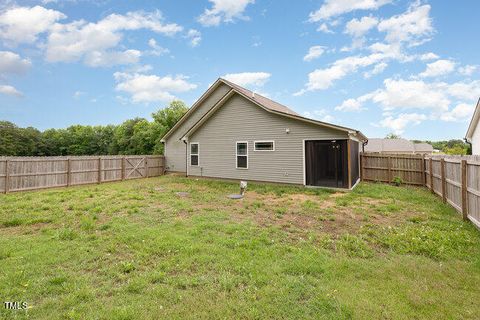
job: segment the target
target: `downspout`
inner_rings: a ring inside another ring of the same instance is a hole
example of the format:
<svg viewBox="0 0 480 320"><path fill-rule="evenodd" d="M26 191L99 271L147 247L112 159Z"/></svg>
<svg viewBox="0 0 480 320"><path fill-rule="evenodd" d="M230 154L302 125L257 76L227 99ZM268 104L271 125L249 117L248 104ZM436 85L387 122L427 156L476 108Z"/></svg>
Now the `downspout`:
<svg viewBox="0 0 480 320"><path fill-rule="evenodd" d="M366 152L364 150L365 147L368 143L368 138L366 141L365 139L362 143L362 153Z"/></svg>
<svg viewBox="0 0 480 320"><path fill-rule="evenodd" d="M185 140L181 140L184 142L185 146L185 152L186 168L185 166L186 170L185 176L188 177L188 142Z"/></svg>

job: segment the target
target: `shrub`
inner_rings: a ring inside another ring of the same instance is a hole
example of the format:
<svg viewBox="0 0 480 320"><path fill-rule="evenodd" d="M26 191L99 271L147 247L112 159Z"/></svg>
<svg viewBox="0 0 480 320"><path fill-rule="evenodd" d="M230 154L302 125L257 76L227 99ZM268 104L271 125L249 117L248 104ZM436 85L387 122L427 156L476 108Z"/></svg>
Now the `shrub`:
<svg viewBox="0 0 480 320"><path fill-rule="evenodd" d="M392 181L395 186L401 186L403 183L403 179L400 177L399 176L395 176Z"/></svg>
<svg viewBox="0 0 480 320"><path fill-rule="evenodd" d="M133 272L136 268L133 262L125 261L126 262L122 262L120 266L123 273L129 273Z"/></svg>

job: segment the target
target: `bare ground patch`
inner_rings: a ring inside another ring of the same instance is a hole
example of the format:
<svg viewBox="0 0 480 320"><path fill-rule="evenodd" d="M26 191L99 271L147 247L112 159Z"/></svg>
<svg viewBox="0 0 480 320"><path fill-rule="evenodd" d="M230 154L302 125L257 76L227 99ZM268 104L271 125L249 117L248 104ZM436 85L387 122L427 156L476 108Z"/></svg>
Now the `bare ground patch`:
<svg viewBox="0 0 480 320"><path fill-rule="evenodd" d="M288 232L301 233L313 232L340 235L347 233L353 234L358 233L363 226L370 224L382 226L393 226L403 223L408 219L417 216L422 213L405 210L401 203L392 199L384 199L364 198L360 201L356 200L349 201L346 193L333 193L326 198L310 194L286 194L279 196L272 194L261 194L254 192L248 192L245 198L241 200L230 200L222 209L229 212L230 219L237 221L250 220L263 227L276 226ZM200 208L210 210L220 209L214 204L200 205ZM339 204L338 198L345 202ZM200 209L195 212L201 213Z"/></svg>

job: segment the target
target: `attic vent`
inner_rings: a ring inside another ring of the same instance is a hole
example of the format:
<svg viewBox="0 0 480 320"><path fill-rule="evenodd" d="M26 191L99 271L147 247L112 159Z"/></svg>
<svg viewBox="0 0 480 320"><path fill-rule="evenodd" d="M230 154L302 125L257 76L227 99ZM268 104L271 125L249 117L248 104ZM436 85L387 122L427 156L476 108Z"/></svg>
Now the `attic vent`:
<svg viewBox="0 0 480 320"><path fill-rule="evenodd" d="M255 92L252 92L252 98L255 99Z"/></svg>

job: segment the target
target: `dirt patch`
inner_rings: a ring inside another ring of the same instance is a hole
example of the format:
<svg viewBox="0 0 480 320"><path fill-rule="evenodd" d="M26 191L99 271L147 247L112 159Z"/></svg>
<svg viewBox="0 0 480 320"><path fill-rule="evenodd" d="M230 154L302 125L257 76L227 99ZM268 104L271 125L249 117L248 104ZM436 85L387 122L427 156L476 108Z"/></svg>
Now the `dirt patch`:
<svg viewBox="0 0 480 320"><path fill-rule="evenodd" d="M347 195L347 193L343 192L337 192L332 194L328 197L333 198L338 198L343 197Z"/></svg>
<svg viewBox="0 0 480 320"><path fill-rule="evenodd" d="M404 210L401 203L397 202L393 199L379 199L371 198L353 199L344 205L339 204L337 200L349 195L345 193L340 192L331 194L327 199L322 199L317 196L308 194L287 194L282 196L254 194L246 206L246 213L234 219L242 219L249 218L261 226L277 226L286 231L303 232L313 232L326 233L334 235L341 235L347 233L354 234L360 232L363 226L370 224L382 226L393 226L401 224L413 217L418 217L420 213ZM264 203L262 207L255 209L250 209L250 205L256 201Z"/></svg>
<svg viewBox="0 0 480 320"><path fill-rule="evenodd" d="M44 228L50 225L52 223L46 222L37 222L39 223L28 224L24 224L16 226L5 227L1 227L0 230L0 235L23 235L27 234L38 233Z"/></svg>
<svg viewBox="0 0 480 320"><path fill-rule="evenodd" d="M243 199L237 200L226 199L227 194L218 196L217 201L192 203L194 210L182 210L175 213L175 219L184 220L196 215L207 214L212 211L218 211L227 212L229 217L225 222L232 221L239 222L250 221L262 227L278 227L286 232L291 233L293 237L302 236L307 233L326 233L336 236L348 233L352 234L359 233L364 225L371 224L382 226L393 226L403 223L410 218L419 216L419 212L407 212L399 201L393 199L355 198L348 197L348 193L338 192L330 194L326 198L318 195L305 193L295 193L279 195L272 193L258 193L254 191L248 191Z"/></svg>

